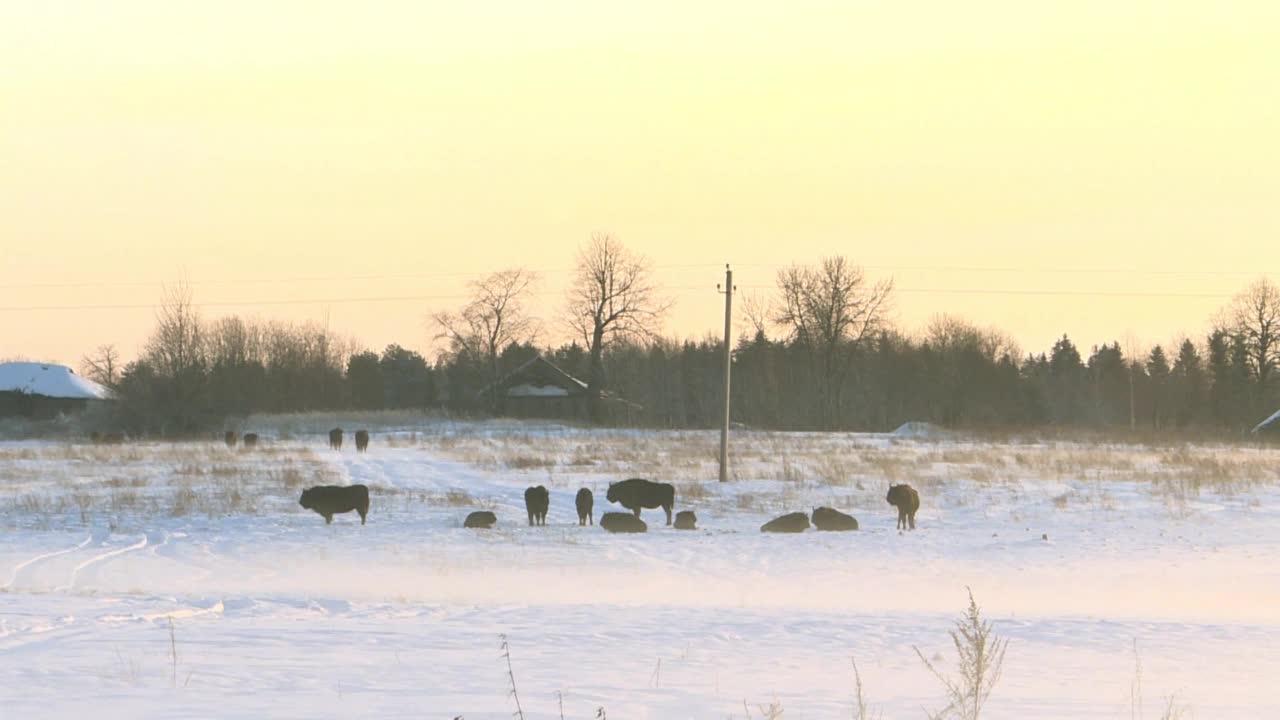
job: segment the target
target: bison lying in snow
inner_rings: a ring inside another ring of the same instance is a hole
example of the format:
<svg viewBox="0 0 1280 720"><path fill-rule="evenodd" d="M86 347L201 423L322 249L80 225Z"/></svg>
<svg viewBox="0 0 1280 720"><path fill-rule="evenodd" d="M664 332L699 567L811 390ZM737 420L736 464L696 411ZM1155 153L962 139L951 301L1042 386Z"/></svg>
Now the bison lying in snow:
<svg viewBox="0 0 1280 720"><path fill-rule="evenodd" d="M920 505L919 493L908 484L895 485L891 485L886 496L886 501L898 509L897 529L907 529L908 525L913 531L915 527L914 516Z"/></svg>
<svg viewBox="0 0 1280 720"><path fill-rule="evenodd" d="M587 488L581 488L576 495L575 500L576 509L580 525L587 525L593 523L593 493Z"/></svg>
<svg viewBox="0 0 1280 720"><path fill-rule="evenodd" d="M247 433L242 436L244 450L245 449L254 449L256 446L259 438L256 433Z"/></svg>
<svg viewBox="0 0 1280 720"><path fill-rule="evenodd" d="M858 522L854 517L829 507L818 507L813 510L812 521L814 528L820 531L844 531L859 530Z"/></svg>
<svg viewBox="0 0 1280 720"><path fill-rule="evenodd" d="M643 533L647 531L647 526L637 515L615 512L608 512L603 514L601 518L600 527L611 533Z"/></svg>
<svg viewBox="0 0 1280 720"><path fill-rule="evenodd" d="M463 528L490 529L496 522L496 517L494 513L490 511L477 511L471 513L465 518Z"/></svg>
<svg viewBox="0 0 1280 720"><path fill-rule="evenodd" d="M674 528L678 530L692 530L696 529L696 514L692 511L681 511L676 513L674 523Z"/></svg>
<svg viewBox="0 0 1280 720"><path fill-rule="evenodd" d="M304 508L312 510L324 517L327 524L331 523L333 514L350 512L354 510L359 513L362 525L365 524L369 506L369 495L367 486L360 484L348 486L314 486L303 491L299 503Z"/></svg>
<svg viewBox="0 0 1280 720"><path fill-rule="evenodd" d="M340 428L334 428L329 433L329 444L332 450L341 450L343 439L343 430Z"/></svg>
<svg viewBox="0 0 1280 720"><path fill-rule="evenodd" d="M369 439L369 433L365 430L358 430L355 434L356 452L366 452L368 447Z"/></svg>
<svg viewBox="0 0 1280 720"><path fill-rule="evenodd" d="M657 483L644 479L634 478L611 484L607 492L607 500L612 503L618 503L630 510L639 518L642 508L662 508L666 514L666 524L671 526L675 492L673 484Z"/></svg>
<svg viewBox="0 0 1280 720"><path fill-rule="evenodd" d="M233 449L236 447L238 440L238 435L236 431L226 431L224 434L224 443L228 448Z"/></svg>
<svg viewBox="0 0 1280 720"><path fill-rule="evenodd" d="M524 497L530 525L546 525L546 516L549 506L549 493L545 486L540 485L526 489Z"/></svg>
<svg viewBox="0 0 1280 720"><path fill-rule="evenodd" d="M810 525L808 515L802 512L796 512L781 516L764 524L761 528L761 532L786 533L799 533L809 528Z"/></svg>

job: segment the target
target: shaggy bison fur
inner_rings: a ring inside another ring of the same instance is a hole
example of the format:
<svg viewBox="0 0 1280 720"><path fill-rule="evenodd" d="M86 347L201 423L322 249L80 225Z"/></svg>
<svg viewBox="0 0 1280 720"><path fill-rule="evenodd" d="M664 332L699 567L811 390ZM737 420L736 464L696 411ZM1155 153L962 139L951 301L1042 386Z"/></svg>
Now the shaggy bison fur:
<svg viewBox="0 0 1280 720"><path fill-rule="evenodd" d="M303 491L299 503L304 508L312 510L324 517L327 524L331 523L333 514L349 512L355 510L360 514L362 526L365 524L369 506L369 495L367 486L360 484L348 486L314 486Z"/></svg>
<svg viewBox="0 0 1280 720"><path fill-rule="evenodd" d="M694 511L681 511L676 513L674 523L674 528L678 530L692 530L696 529L696 523L697 519Z"/></svg>
<svg viewBox="0 0 1280 720"><path fill-rule="evenodd" d="M341 450L343 439L343 430L340 428L334 428L329 433L329 444L332 450Z"/></svg>
<svg viewBox="0 0 1280 720"><path fill-rule="evenodd" d="M527 488L524 497L530 525L546 525L546 516L549 506L549 493L545 486L541 485Z"/></svg>
<svg viewBox="0 0 1280 720"><path fill-rule="evenodd" d="M593 505L594 501L592 491L587 488L581 488L577 493L575 499L576 509L580 525L584 525L593 524Z"/></svg>
<svg viewBox="0 0 1280 720"><path fill-rule="evenodd" d="M246 449L252 449L256 447L259 438L256 433L247 433L242 436L243 446Z"/></svg>
<svg viewBox="0 0 1280 720"><path fill-rule="evenodd" d="M915 529L914 517L920 505L919 493L908 484L890 486L885 500L898 509L897 529Z"/></svg>
<svg viewBox="0 0 1280 720"><path fill-rule="evenodd" d="M807 514L802 512L796 512L781 516L764 524L761 528L761 532L786 533L799 533L809 528L810 524L809 519Z"/></svg>
<svg viewBox="0 0 1280 720"><path fill-rule="evenodd" d="M369 444L369 433L365 430L358 430L355 434L356 452L366 452Z"/></svg>
<svg viewBox="0 0 1280 720"><path fill-rule="evenodd" d="M850 531L859 529L857 520L853 517L840 511L827 507L818 507L813 510L812 517L812 524L818 531Z"/></svg>
<svg viewBox="0 0 1280 720"><path fill-rule="evenodd" d="M617 512L608 512L603 514L601 518L600 527L611 533L643 533L647 531L647 525L636 515Z"/></svg>
<svg viewBox="0 0 1280 720"><path fill-rule="evenodd" d="M464 528L490 529L496 522L496 517L494 513L490 511L477 511L469 514L464 521Z"/></svg>
<svg viewBox="0 0 1280 720"><path fill-rule="evenodd" d="M228 448L233 449L236 447L238 440L238 435L236 431L226 431L224 434L224 443Z"/></svg>
<svg viewBox="0 0 1280 720"><path fill-rule="evenodd" d="M608 502L620 504L634 513L635 517L639 518L642 508L662 508L666 514L666 524L671 526L675 492L673 484L659 483L639 478L634 478L610 484L607 494Z"/></svg>

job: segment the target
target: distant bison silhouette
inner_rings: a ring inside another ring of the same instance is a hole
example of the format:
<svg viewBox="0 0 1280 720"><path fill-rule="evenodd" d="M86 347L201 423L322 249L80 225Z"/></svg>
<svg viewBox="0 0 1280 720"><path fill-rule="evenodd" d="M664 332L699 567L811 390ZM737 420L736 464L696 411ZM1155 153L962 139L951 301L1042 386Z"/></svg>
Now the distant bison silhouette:
<svg viewBox="0 0 1280 720"><path fill-rule="evenodd" d="M329 433L329 444L332 450L341 450L343 439L343 430L340 428L334 428Z"/></svg>
<svg viewBox="0 0 1280 720"><path fill-rule="evenodd" d="M228 448L233 449L236 447L238 440L238 435L236 431L226 431L224 434L224 443Z"/></svg>
<svg viewBox="0 0 1280 720"><path fill-rule="evenodd" d="M365 430L358 430L355 434L356 452L363 452L367 451L369 440L369 433Z"/></svg>
<svg viewBox="0 0 1280 720"><path fill-rule="evenodd" d="M259 436L255 433L247 433L242 436L243 446L246 449L254 449L258 442Z"/></svg>
<svg viewBox="0 0 1280 720"><path fill-rule="evenodd" d="M593 524L593 506L594 500L592 492L587 488L581 488L577 493L575 499L575 504L580 526L581 525Z"/></svg>
<svg viewBox="0 0 1280 720"><path fill-rule="evenodd" d="M348 486L314 486L303 491L299 503L304 508L312 510L325 518L327 524L331 523L333 514L345 513L353 510L359 513L362 525L366 524L366 519L369 508L369 495L367 486L360 484Z"/></svg>
<svg viewBox="0 0 1280 720"><path fill-rule="evenodd" d="M674 523L674 528L678 530L692 530L696 529L696 523L697 519L694 511L681 511L676 513Z"/></svg>
<svg viewBox="0 0 1280 720"><path fill-rule="evenodd" d="M920 505L919 493L908 484L891 485L886 496L886 501L898 509L897 529L915 529L914 517Z"/></svg>
<svg viewBox="0 0 1280 720"><path fill-rule="evenodd" d="M636 515L617 512L605 512L601 518L600 527L611 533L643 533L647 531L647 525Z"/></svg>
<svg viewBox="0 0 1280 720"><path fill-rule="evenodd" d="M810 527L809 519L807 514L802 512L796 512L781 516L764 524L761 528L761 532L782 533L798 533L802 532Z"/></svg>
<svg viewBox="0 0 1280 720"><path fill-rule="evenodd" d="M818 507L813 510L812 521L814 528L820 531L850 531L859 529L857 520L852 516L828 507Z"/></svg>
<svg viewBox="0 0 1280 720"><path fill-rule="evenodd" d="M524 497L530 525L540 525L545 526L547 513L549 508L549 492L543 485L527 488L525 492Z"/></svg>
<svg viewBox="0 0 1280 720"><path fill-rule="evenodd" d="M652 482L646 479L634 478L611 484L607 492L607 500L612 503L617 503L630 510L639 518L642 508L662 508L666 514L666 524L671 526L675 492L672 484Z"/></svg>
<svg viewBox="0 0 1280 720"><path fill-rule="evenodd" d="M463 528L490 529L496 522L496 517L494 513L490 511L477 511L471 513L465 518Z"/></svg>

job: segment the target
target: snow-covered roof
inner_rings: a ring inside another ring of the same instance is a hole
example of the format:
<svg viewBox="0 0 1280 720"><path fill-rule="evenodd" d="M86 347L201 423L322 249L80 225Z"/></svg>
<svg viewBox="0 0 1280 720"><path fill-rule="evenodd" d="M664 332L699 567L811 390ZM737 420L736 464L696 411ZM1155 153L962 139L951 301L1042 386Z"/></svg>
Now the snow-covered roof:
<svg viewBox="0 0 1280 720"><path fill-rule="evenodd" d="M111 390L91 380L76 375L69 367L53 364L26 362L9 362L0 364L0 392L16 392L58 398L87 399L111 399L115 397Z"/></svg>
<svg viewBox="0 0 1280 720"><path fill-rule="evenodd" d="M1277 411L1254 427L1251 432L1256 433L1266 428L1280 419L1280 411Z"/></svg>

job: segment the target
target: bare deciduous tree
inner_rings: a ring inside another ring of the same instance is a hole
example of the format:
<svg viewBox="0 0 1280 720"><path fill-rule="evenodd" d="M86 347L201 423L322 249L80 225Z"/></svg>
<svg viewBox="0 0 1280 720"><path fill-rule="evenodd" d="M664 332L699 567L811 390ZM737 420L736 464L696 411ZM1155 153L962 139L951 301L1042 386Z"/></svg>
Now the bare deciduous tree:
<svg viewBox="0 0 1280 720"><path fill-rule="evenodd" d="M82 375L102 385L113 389L117 386L122 368L118 351L112 343L98 346L91 354L83 356L80 363L80 371Z"/></svg>
<svg viewBox="0 0 1280 720"><path fill-rule="evenodd" d="M145 354L152 367L163 376L177 377L202 363L204 352L204 334L200 317L192 301L192 290L184 280L172 285L164 286L160 305L156 312L157 327L145 345Z"/></svg>
<svg viewBox="0 0 1280 720"><path fill-rule="evenodd" d="M652 266L647 259L630 251L608 233L595 233L588 244L580 249L568 296L565 318L569 326L582 337L589 351L588 408L592 421L599 422L602 418L601 395L605 384L603 356L609 344L615 340L625 338L650 338L656 335L658 323L673 304L672 299L661 297L652 277Z"/></svg>
<svg viewBox="0 0 1280 720"><path fill-rule="evenodd" d="M1247 352L1249 365L1256 382L1255 401L1261 404L1265 401L1275 370L1280 364L1280 288L1264 276L1233 298L1224 310L1218 322L1232 336L1242 343Z"/></svg>
<svg viewBox="0 0 1280 720"><path fill-rule="evenodd" d="M493 386L499 379L499 358L504 348L513 343L531 341L537 333L539 322L528 313L526 301L537 282L537 273L521 268L512 268L485 276L469 284L472 297L458 312L440 312L433 314L432 319L439 329L436 337L449 340L453 353L468 355L485 365L491 390L492 407L495 412L501 410L501 396Z"/></svg>
<svg viewBox="0 0 1280 720"><path fill-rule="evenodd" d="M841 406L840 390L853 353L865 340L884 327L893 280L883 280L873 284L868 282L861 268L840 256L824 258L817 266L793 266L779 271L777 281L780 298L774 321L789 331L789 339L811 346L818 360L823 399L824 425L829 427L839 418Z"/></svg>

